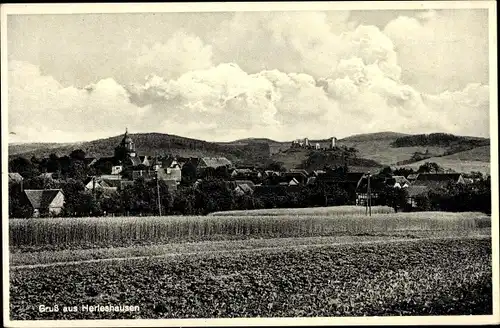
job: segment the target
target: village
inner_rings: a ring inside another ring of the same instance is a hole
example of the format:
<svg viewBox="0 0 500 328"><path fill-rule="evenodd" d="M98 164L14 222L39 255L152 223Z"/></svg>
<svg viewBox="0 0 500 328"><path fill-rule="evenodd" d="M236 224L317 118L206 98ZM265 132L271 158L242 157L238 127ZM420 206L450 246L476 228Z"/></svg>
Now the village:
<svg viewBox="0 0 500 328"><path fill-rule="evenodd" d="M117 200L116 196L126 188L131 187L139 180L156 186L155 205L159 213L162 207L161 203L160 184L167 187L169 193L174 193L185 188L198 188L204 181L216 179L223 182L223 188L231 192L236 198L251 198L252 207L280 207L288 204L278 204L268 199L289 196L296 199L287 205L298 207L342 205L346 204L362 206L390 205L396 209L409 211L420 209L424 206L426 195L451 184L460 185L470 184L474 182L472 178L464 178L461 173L416 172L401 170L394 172L388 167L367 172L350 172L347 166L308 171L304 169L292 169L286 170L281 167L260 168L249 166L236 166L225 157L193 157L187 158L176 156L143 156L137 151L133 140L127 130L112 157L88 158L81 155L80 159L85 167L100 174L80 176L85 192L94 196L98 193L100 197ZM57 216L62 214L68 195L60 188L48 188L47 183L55 187L60 180L60 172L43 172L37 177L46 182L37 188L24 187L24 177L18 172L9 172L9 184L19 184L21 198L25 199L32 211L28 211L31 216ZM290 147L323 150L334 149L336 145L336 137L319 141L311 141L307 138L294 140ZM300 197L307 191L309 199L301 202ZM258 198L263 202L256 206L253 198ZM100 215L114 214L103 210ZM92 214L90 209L88 215Z"/></svg>

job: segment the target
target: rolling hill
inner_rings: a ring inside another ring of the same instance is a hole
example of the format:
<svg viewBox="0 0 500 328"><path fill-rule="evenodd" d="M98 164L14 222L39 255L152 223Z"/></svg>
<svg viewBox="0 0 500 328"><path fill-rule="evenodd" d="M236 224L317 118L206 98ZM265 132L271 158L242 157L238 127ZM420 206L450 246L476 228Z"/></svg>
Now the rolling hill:
<svg viewBox="0 0 500 328"><path fill-rule="evenodd" d="M445 168L448 168L458 172L468 173L472 171L477 171L483 174L490 174L490 146L483 146L481 147L477 147L470 150L464 151L441 157L433 157L420 161L406 165L401 165L405 167L410 167L414 169L418 169L418 167L426 162L433 162Z"/></svg>
<svg viewBox="0 0 500 328"><path fill-rule="evenodd" d="M342 150L334 151L322 151L310 150L299 148L291 148L282 152L271 155L271 160L277 162L281 162L286 169L294 169L301 168L309 171L322 169L326 166L341 166L345 164L342 155ZM369 159L363 158L346 158L345 163L348 165L351 172L359 172L376 171L382 167L381 164Z"/></svg>
<svg viewBox="0 0 500 328"><path fill-rule="evenodd" d="M452 141L446 142L433 142L432 138L426 141L423 135L410 135L391 132L381 132L383 133L364 134L345 138L338 141L339 146L343 145L355 148L359 151L358 156L364 158L371 159L384 165L389 165L394 166L399 162L411 159L416 152L427 155L424 155L429 158L423 161L431 161L442 156L447 156L446 164L450 164L450 161L459 159L463 161L472 161L476 160L489 163L489 157L479 156L480 153L489 152L489 139L484 138L455 136L451 136ZM447 157L456 154L461 154L461 158L455 157Z"/></svg>
<svg viewBox="0 0 500 328"><path fill-rule="evenodd" d="M414 135L392 132L379 132L381 133L359 134L338 140L337 145L355 148L359 151L357 157L348 161L353 170L363 171L385 165L417 168L424 163L429 161L460 172L478 171L489 172L490 162L489 138L455 136L447 134ZM291 142L276 141L266 138L249 138L226 142L210 142L173 135L156 133L131 134L139 155L170 154L186 157L217 156L225 156L236 164L257 165L272 161L283 162L286 168L299 168L312 155L311 151L290 148ZM80 148L93 157L112 156L116 145L121 141L122 135L114 137L81 143L63 144L45 143L9 144L9 156L44 157L54 153L60 156L68 155L72 150ZM310 168L319 169L326 165L340 165L344 163L337 157L329 155L322 156L316 155L309 163ZM415 153L420 153L425 159L419 161L411 160Z"/></svg>
<svg viewBox="0 0 500 328"><path fill-rule="evenodd" d="M250 143L243 145L220 144L173 135L156 133L142 133L140 134L129 134L134 142L138 155L164 155L168 154L186 157L215 157L222 156L226 157L235 163L248 164L246 165L257 164L266 160L269 156L269 146L264 143ZM42 144L29 144L20 149L17 145L9 145L9 157L14 156L22 156L26 158L37 157L47 157L53 153L59 156L69 155L73 149L82 149L88 157L100 157L113 156L115 147L120 143L123 136L119 135L114 137L87 142L71 144L66 144L52 145L48 148Z"/></svg>

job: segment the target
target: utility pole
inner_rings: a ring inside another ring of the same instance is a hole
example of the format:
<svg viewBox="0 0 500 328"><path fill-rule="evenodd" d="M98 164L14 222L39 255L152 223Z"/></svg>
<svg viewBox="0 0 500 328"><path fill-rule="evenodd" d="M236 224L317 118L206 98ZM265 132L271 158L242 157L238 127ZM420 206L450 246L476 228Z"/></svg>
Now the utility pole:
<svg viewBox="0 0 500 328"><path fill-rule="evenodd" d="M370 179L371 175L369 171L368 174L368 183L367 187L368 195L368 202L369 216L371 216L371 192Z"/></svg>
<svg viewBox="0 0 500 328"><path fill-rule="evenodd" d="M156 173L156 177L157 195L157 199L159 214L159 216L162 216L161 203L160 193L159 182L159 168L157 168ZM156 161L157 159L157 154L155 153Z"/></svg>

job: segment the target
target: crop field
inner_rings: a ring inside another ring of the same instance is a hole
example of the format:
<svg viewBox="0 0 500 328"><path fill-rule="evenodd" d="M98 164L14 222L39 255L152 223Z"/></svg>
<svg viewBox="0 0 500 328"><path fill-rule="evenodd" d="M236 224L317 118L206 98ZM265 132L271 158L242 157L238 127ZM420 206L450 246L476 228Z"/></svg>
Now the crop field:
<svg viewBox="0 0 500 328"><path fill-rule="evenodd" d="M13 320L34 319L203 318L325 316L459 315L492 313L491 239L478 237L458 237L449 239L396 241L384 243L334 245L321 247L293 248L282 247L243 253L215 253L135 260L113 261L34 268L10 268L10 313ZM62 306L75 306L79 309L84 304L92 305L124 304L141 307L137 312L63 312ZM59 305L61 310L53 313L38 312L38 304Z"/></svg>
<svg viewBox="0 0 500 328"><path fill-rule="evenodd" d="M420 213L407 213L375 214L370 217L358 214L326 215L259 215L211 216L131 217L81 218L19 219L9 219L9 242L11 252L93 248L112 247L206 241L270 238L328 236L341 235L386 234L405 232L410 233L416 231L443 231L453 235L467 235L474 232L479 228L490 228L490 217L480 213L462 213L422 212Z"/></svg>
<svg viewBox="0 0 500 328"><path fill-rule="evenodd" d="M311 216L315 215L324 216L336 216L353 215L366 216L366 211L365 207L357 206L331 206L329 207L292 208L259 209L255 210L241 210L217 212L209 214L211 216L274 216L291 215L289 216L304 215ZM394 208L387 206L373 206L371 210L373 214L387 214L394 213Z"/></svg>

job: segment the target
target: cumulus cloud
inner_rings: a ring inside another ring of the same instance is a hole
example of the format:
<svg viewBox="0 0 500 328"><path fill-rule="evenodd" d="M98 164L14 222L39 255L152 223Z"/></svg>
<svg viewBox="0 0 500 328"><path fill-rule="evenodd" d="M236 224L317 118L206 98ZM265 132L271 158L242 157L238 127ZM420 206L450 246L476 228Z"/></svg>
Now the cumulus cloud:
<svg viewBox="0 0 500 328"><path fill-rule="evenodd" d="M157 74L166 78L177 78L182 74L189 71L208 68L212 67L212 46L206 44L198 37L181 30L176 30L166 43L155 42L151 47L143 46L139 55L133 65L142 72L152 73Z"/></svg>
<svg viewBox="0 0 500 328"><path fill-rule="evenodd" d="M404 69L402 76L406 83L410 84L420 90L431 93L438 93L448 90L460 90L470 83L481 83L488 84L488 17L487 10L449 10L445 11L430 11L420 15L416 18L412 17L401 16L389 22L383 32L393 41L397 50L399 63Z"/></svg>
<svg viewBox="0 0 500 328"><path fill-rule="evenodd" d="M15 132L17 141L76 141L95 138L97 136L108 136L111 131L121 130L126 126L140 121L148 107L141 108L131 103L127 91L112 79L105 79L81 89L73 87L64 87L51 76L42 76L37 66L25 62L11 61L9 65L9 92L8 96L9 112L9 130Z"/></svg>
<svg viewBox="0 0 500 328"><path fill-rule="evenodd" d="M143 73L144 79L130 85L122 85L111 77L102 79L84 88L63 85L51 76L42 75L38 67L25 62L9 62L9 129L24 132L28 139L77 140L92 139L121 133L126 125L133 132L159 132L210 140L227 140L250 137L266 137L282 140L289 140L301 136L320 138L331 136L343 137L354 133L377 132L390 130L413 133L447 132L489 136L489 88L487 83L471 83L481 76L469 76L466 62L478 55L464 49L467 58L458 56L440 42L447 44L457 39L458 33L448 29L458 27L457 17L443 18L443 11L425 13L416 18L400 17L388 24L383 31L374 26L350 25L344 13L291 12L287 13L237 13L230 19L223 22L212 38L203 39L183 31L175 32L167 41L143 48L138 55L132 57L131 69ZM437 84L438 78L428 72L443 75L442 84ZM468 42L460 39L457 51ZM450 56L452 64L448 64L446 56ZM472 29L480 30L475 22ZM442 89L445 84L453 87Z"/></svg>

